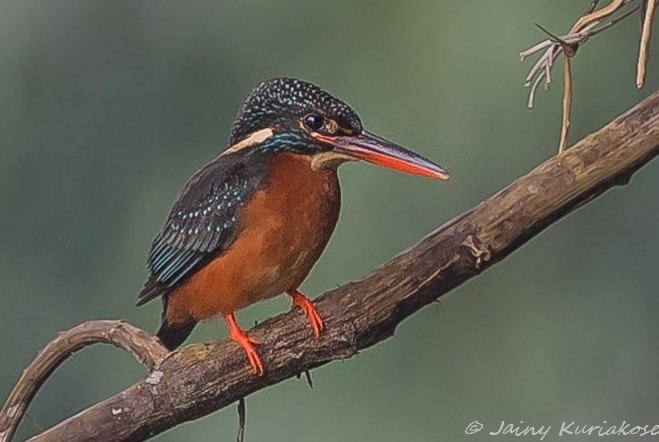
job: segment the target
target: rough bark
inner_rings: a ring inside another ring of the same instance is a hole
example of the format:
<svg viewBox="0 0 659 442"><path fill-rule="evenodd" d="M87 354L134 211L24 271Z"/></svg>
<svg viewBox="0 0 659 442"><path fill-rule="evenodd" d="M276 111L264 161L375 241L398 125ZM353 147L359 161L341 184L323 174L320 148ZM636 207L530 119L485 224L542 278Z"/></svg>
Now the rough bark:
<svg viewBox="0 0 659 442"><path fill-rule="evenodd" d="M626 184L634 172L647 163L659 152L659 93L656 93L600 130L584 138L562 156L550 159L468 212L444 225L407 251L394 258L362 279L326 293L316 301L317 309L326 321L326 333L318 340L314 339L302 314L297 310L272 318L252 330L251 334L264 342L259 348L268 372L262 377L253 376L241 349L229 341L188 346L166 357L145 379L34 437L32 441L103 440L143 440L179 424L212 413L254 392L331 361L346 358L393 335L397 325L410 315L501 260L552 223L616 185Z"/></svg>

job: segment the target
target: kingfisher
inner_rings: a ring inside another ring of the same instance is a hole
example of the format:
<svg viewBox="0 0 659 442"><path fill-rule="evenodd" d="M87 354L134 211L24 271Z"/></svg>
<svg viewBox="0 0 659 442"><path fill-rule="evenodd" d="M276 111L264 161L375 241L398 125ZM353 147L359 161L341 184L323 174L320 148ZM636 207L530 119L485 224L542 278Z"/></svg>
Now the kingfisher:
<svg viewBox="0 0 659 442"><path fill-rule="evenodd" d="M365 130L357 113L345 103L311 83L292 78L274 78L260 83L246 98L234 121L228 145L218 156L195 172L181 190L163 226L153 240L147 261L148 277L138 297L137 306L160 297L163 305L161 323L156 335L166 348L173 350L182 344L199 321L222 317L227 325L230 338L243 348L254 374L263 375L265 370L256 347L260 342L241 329L236 320L235 311L257 302L285 293L292 299L292 308L299 308L307 317L314 336L319 337L325 326L322 317L299 288L328 243L338 220L341 197L337 169L342 163L358 160L428 178L449 179L449 173L437 164L399 145Z"/></svg>

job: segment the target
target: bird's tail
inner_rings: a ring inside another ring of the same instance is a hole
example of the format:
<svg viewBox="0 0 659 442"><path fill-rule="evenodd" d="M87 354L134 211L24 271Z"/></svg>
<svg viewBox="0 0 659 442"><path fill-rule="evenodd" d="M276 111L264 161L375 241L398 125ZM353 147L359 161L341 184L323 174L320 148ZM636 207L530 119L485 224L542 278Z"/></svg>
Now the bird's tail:
<svg viewBox="0 0 659 442"><path fill-rule="evenodd" d="M198 322L193 319L187 322L172 324L167 318L167 312L169 300L169 296L163 296L163 302L161 319L161 323L156 335L162 343L168 350L172 351L182 344L190 334Z"/></svg>
<svg viewBox="0 0 659 442"><path fill-rule="evenodd" d="M178 347L183 343L193 330L197 323L196 321L193 321L182 324L170 324L166 318L163 318L160 326L156 334L156 335L167 349L171 351Z"/></svg>

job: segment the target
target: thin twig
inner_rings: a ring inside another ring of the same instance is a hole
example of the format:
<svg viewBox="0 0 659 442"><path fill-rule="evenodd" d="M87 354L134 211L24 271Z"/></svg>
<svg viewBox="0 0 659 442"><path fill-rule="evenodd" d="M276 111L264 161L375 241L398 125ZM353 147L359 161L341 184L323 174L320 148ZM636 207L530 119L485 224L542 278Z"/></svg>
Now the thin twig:
<svg viewBox="0 0 659 442"><path fill-rule="evenodd" d="M600 21L607 18L616 12L627 3L628 0L612 0L608 5L600 9L580 17L570 30L571 33L575 33L580 31L593 22Z"/></svg>
<svg viewBox="0 0 659 442"><path fill-rule="evenodd" d="M642 32L640 43L639 56L637 66L637 76L636 83L638 89L642 88L645 82L647 65L649 56L649 47L651 39L653 22L655 7L657 2L655 0L651 0L647 3L647 7L644 11L644 16Z"/></svg>
<svg viewBox="0 0 659 442"><path fill-rule="evenodd" d="M573 84L571 68L571 60L576 54L578 48L577 44L572 45L552 33L540 25L536 24L541 30L547 34L554 43L559 44L564 55L563 59L564 61L564 84L563 107L560 139L559 146L559 156L562 156L567 147L569 131L573 90Z"/></svg>
<svg viewBox="0 0 659 442"><path fill-rule="evenodd" d="M619 22L625 19L633 14L639 10L640 6L637 4L632 8L628 11L604 24L599 25L590 31L590 35L591 37L605 31L614 26Z"/></svg>
<svg viewBox="0 0 659 442"><path fill-rule="evenodd" d="M561 134L559 144L559 156L562 156L567 147L571 114L573 90L573 85L571 69L571 57L565 55L564 60L564 92L562 104Z"/></svg>
<svg viewBox="0 0 659 442"><path fill-rule="evenodd" d="M309 387L309 388L313 389L313 379L312 379L310 370L305 370L304 373L307 383L307 384Z"/></svg>
<svg viewBox="0 0 659 442"><path fill-rule="evenodd" d="M304 375L306 382L309 387L309 388L313 389L313 380L311 376L310 370L306 370L304 371L296 374L296 379L301 379L303 375Z"/></svg>
<svg viewBox="0 0 659 442"><path fill-rule="evenodd" d="M239 424L237 435L237 442L244 442L245 434L246 413L246 409L245 398L243 397L239 399L237 408L238 418L238 426Z"/></svg>

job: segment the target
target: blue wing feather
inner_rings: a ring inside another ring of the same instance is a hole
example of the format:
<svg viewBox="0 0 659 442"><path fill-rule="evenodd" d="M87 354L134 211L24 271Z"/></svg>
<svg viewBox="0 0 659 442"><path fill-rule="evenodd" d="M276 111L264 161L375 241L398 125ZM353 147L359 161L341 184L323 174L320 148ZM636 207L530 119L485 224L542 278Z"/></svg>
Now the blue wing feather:
<svg viewBox="0 0 659 442"><path fill-rule="evenodd" d="M183 188L162 229L153 241L147 263L150 272L149 277L139 297L138 305L166 294L179 283L183 281L211 258L220 254L228 248L235 238L240 210L260 186L266 172L269 156L261 151L256 150L245 154L238 152L228 155L222 155L196 172Z"/></svg>

